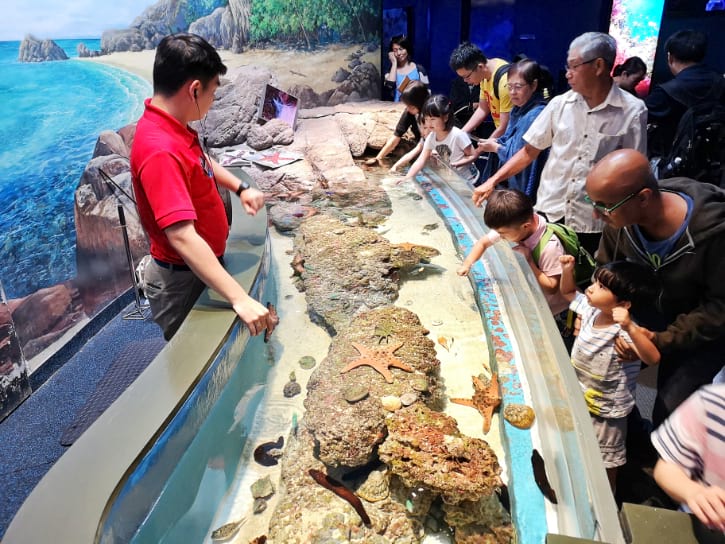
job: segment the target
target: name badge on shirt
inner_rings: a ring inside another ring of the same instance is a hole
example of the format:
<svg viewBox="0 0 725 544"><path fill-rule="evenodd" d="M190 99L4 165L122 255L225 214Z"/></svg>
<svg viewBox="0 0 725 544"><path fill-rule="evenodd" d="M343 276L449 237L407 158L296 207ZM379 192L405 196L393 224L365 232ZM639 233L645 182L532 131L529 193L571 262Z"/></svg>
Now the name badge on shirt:
<svg viewBox="0 0 725 544"><path fill-rule="evenodd" d="M206 157L202 154L200 157L200 164L204 172L208 177L213 178L213 169L211 164L207 161Z"/></svg>

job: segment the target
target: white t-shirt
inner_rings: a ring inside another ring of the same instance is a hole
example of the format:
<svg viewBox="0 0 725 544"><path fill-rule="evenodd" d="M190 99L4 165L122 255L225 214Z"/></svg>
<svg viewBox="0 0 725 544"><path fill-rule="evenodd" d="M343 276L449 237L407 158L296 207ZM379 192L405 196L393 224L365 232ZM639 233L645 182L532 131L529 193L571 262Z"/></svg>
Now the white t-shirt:
<svg viewBox="0 0 725 544"><path fill-rule="evenodd" d="M615 350L615 339L621 335L628 343L632 343L631 338L616 322L604 327L595 326L595 321L601 311L589 305L585 295L579 291L571 305L572 310L581 315L581 328L572 349L571 359L590 413L605 418L619 418L627 416L631 411L635 403L635 388L641 365L639 360L622 362Z"/></svg>
<svg viewBox="0 0 725 544"><path fill-rule="evenodd" d="M577 232L601 232L603 225L602 221L593 217L592 206L584 201L586 177L593 166L608 153L617 149L630 148L646 153L646 137L647 111L644 102L613 84L608 95L603 103L591 109L581 95L571 90L564 94L554 97L532 124L523 137L528 144L540 150L550 148L550 153L542 172L536 202L536 210L545 213L551 222L565 218L565 224Z"/></svg>
<svg viewBox="0 0 725 544"><path fill-rule="evenodd" d="M425 139L424 149L437 153L441 161L450 166L450 163L462 160L466 157L464 151L466 147L472 145L469 135L457 127L453 127L444 140L437 140L435 132L431 132ZM467 181L472 184L479 178L479 172L473 162L469 164L457 167L450 167L455 171L463 178Z"/></svg>

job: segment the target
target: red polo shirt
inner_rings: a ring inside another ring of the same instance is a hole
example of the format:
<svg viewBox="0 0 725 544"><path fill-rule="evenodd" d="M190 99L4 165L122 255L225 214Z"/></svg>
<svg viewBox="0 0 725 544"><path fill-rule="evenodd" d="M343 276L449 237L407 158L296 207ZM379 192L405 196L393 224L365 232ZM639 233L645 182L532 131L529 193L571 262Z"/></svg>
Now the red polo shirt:
<svg viewBox="0 0 725 544"><path fill-rule="evenodd" d="M167 263L184 264L183 260L171 246L163 229L181 221L192 220L198 233L209 245L216 256L223 256L229 229L223 204L211 172L211 166L200 145L197 133L160 109L150 104L150 99L146 99L144 113L138 122L130 157L132 180L141 222L150 240L150 252L153 257Z"/></svg>

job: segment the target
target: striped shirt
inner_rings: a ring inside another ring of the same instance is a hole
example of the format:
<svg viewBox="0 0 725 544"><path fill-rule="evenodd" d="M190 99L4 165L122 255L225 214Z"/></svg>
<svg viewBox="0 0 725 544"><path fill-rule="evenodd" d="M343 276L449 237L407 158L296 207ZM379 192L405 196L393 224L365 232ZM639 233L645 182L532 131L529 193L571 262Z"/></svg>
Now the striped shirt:
<svg viewBox="0 0 725 544"><path fill-rule="evenodd" d="M572 348L572 361L590 413L605 418L617 418L624 417L630 413L635 403L635 390L641 364L639 360L622 362L615 350L615 339L621 335L627 342L632 343L628 334L616 323L603 327L595 327L594 323L601 311L590 306L585 295L578 292L570 306L571 310L581 315L581 329Z"/></svg>
<svg viewBox="0 0 725 544"><path fill-rule="evenodd" d="M651 435L652 442L662 459L680 466L692 479L711 486L725 487L725 384L713 384L704 386L694 393L673 412Z"/></svg>

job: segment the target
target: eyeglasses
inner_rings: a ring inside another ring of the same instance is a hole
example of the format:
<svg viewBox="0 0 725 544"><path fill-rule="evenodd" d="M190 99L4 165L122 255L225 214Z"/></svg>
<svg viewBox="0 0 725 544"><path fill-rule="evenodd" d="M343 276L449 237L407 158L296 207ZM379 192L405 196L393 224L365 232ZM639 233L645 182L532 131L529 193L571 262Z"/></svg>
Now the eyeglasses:
<svg viewBox="0 0 725 544"><path fill-rule="evenodd" d="M604 215L609 215L619 208L625 204L630 200L639 194L645 187L644 187L630 194L620 201L615 204L611 206L607 206L603 203L593 201L589 196L585 194L584 198L585 202L593 206L595 210Z"/></svg>
<svg viewBox="0 0 725 544"><path fill-rule="evenodd" d="M473 69L465 76L460 76L464 81L468 80L475 71L476 71L477 67Z"/></svg>
<svg viewBox="0 0 725 544"><path fill-rule="evenodd" d="M575 69L583 65L591 63L595 61L601 57L595 57L595 58L573 65L566 64L564 67L567 72L571 72L575 71Z"/></svg>
<svg viewBox="0 0 725 544"><path fill-rule="evenodd" d="M525 87L529 86L528 82L523 84L507 84L507 88L509 92L514 91L518 92L519 91Z"/></svg>

